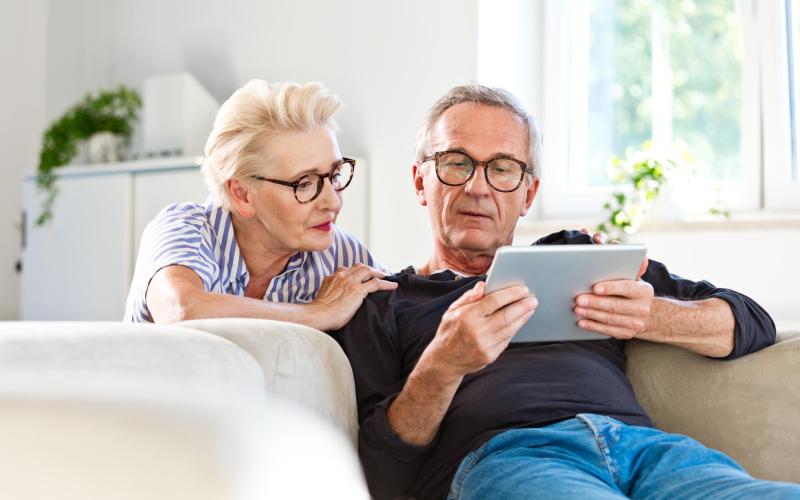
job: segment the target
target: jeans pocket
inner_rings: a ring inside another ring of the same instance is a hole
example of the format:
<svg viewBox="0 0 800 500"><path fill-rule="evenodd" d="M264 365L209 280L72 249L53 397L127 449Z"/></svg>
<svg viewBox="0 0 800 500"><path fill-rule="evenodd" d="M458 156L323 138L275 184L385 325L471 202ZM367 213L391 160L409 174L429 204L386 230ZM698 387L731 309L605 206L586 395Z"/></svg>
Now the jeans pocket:
<svg viewBox="0 0 800 500"><path fill-rule="evenodd" d="M447 497L447 500L458 500L461 495L461 490L463 482L473 468L483 456L488 444L488 441L465 456L465 457L461 462L452 481L450 491Z"/></svg>

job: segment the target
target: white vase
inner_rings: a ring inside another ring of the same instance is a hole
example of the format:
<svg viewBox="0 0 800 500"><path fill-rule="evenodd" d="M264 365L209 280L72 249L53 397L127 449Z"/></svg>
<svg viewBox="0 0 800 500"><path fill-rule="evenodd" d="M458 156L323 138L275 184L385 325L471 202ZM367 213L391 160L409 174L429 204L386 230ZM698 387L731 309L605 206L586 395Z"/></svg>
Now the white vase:
<svg viewBox="0 0 800 500"><path fill-rule="evenodd" d="M654 201L650 214L650 219L656 221L679 221L683 219L684 215L684 210L678 202L675 195L675 184L668 182L662 186L659 194Z"/></svg>
<svg viewBox="0 0 800 500"><path fill-rule="evenodd" d="M124 137L109 132L99 132L92 135L86 142L86 159L89 164L100 163L111 163L121 161L124 144Z"/></svg>

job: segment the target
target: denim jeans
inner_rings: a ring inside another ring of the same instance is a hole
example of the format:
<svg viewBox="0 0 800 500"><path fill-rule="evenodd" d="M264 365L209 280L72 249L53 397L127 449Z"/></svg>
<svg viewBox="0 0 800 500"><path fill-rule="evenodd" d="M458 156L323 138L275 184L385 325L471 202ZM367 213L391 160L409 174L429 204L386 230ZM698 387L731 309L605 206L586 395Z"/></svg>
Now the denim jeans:
<svg viewBox="0 0 800 500"><path fill-rule="evenodd" d="M464 458L455 475L448 498L453 500L490 499L577 499L582 500L630 498L665 499L717 499L726 498L779 499L800 499L800 485L754 479L730 458L718 451L706 447L686 436L665 433L654 428L631 426L609 417L589 414L581 414L574 418L541 428L525 428L506 431L496 436Z"/></svg>

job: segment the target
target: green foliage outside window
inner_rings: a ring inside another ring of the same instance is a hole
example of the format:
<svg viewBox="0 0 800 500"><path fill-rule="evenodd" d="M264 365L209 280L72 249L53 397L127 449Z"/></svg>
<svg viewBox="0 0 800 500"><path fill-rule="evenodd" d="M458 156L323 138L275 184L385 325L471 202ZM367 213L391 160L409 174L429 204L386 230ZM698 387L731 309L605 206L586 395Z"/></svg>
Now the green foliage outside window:
<svg viewBox="0 0 800 500"><path fill-rule="evenodd" d="M734 179L740 176L740 141L741 125L742 39L741 21L732 0L590 0L590 30L589 118L588 129L590 158L589 184L607 184L607 159L631 148L636 148L654 135L653 120L668 120L672 136L661 139L684 142L714 180ZM668 65L663 73L669 81L653 81L654 45L653 35L656 31L663 34L665 58L656 64ZM653 101L654 85L665 85L670 89L671 117L653 116L659 103Z"/></svg>
<svg viewBox="0 0 800 500"><path fill-rule="evenodd" d="M58 191L54 169L68 164L77 156L79 144L99 132L110 132L123 138L126 145L129 144L142 103L139 95L136 91L122 85L115 90L99 92L95 95L89 92L80 102L69 109L44 132L36 178L37 188L45 194L42 204L42 211L36 220L36 225L42 225L53 217L52 207Z"/></svg>

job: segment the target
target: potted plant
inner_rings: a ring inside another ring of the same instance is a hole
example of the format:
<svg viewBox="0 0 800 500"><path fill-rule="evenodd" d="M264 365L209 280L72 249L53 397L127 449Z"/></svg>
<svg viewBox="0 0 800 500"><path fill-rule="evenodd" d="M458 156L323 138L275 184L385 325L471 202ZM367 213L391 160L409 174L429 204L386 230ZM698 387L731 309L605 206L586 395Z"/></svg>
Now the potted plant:
<svg viewBox="0 0 800 500"><path fill-rule="evenodd" d="M629 148L624 159L613 157L610 166L609 177L619 188L613 192L611 200L602 207L609 213L606 221L598 225L597 230L606 233L612 238L623 242L628 235L635 233L654 212L658 212L661 218L679 218L681 214L680 207L676 206L668 192L671 186L685 187L692 183L702 182L693 158L682 147L676 146L668 153L660 152L651 141L645 141L640 149L636 150ZM722 207L717 195L712 199L708 199L704 205L710 214L729 217L730 213Z"/></svg>
<svg viewBox="0 0 800 500"><path fill-rule="evenodd" d="M95 144L93 149L101 151L109 147L128 146L142 105L140 96L136 91L121 84L116 90L102 90L95 94L89 93L78 103L70 108L45 131L36 176L37 188L45 194L42 204L42 211L36 220L36 225L42 225L53 217L52 206L58 191L54 170L71 162L78 153L80 144L91 139L95 134L105 133ZM113 134L110 138L107 134Z"/></svg>

